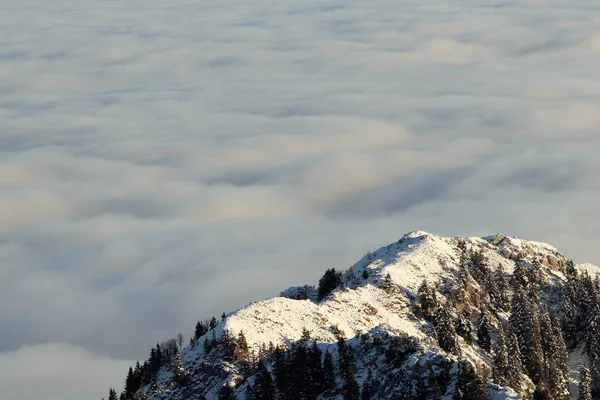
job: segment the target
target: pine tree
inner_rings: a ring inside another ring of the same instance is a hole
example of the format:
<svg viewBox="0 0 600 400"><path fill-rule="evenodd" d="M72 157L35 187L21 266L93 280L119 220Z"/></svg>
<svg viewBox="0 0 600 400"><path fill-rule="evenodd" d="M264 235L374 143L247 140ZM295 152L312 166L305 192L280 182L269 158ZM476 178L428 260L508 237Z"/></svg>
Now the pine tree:
<svg viewBox="0 0 600 400"><path fill-rule="evenodd" d="M439 346L444 350L455 355L460 355L461 353L460 347L457 338L452 317L449 310L445 306L441 306L434 314L433 324L437 333L437 338Z"/></svg>
<svg viewBox="0 0 600 400"><path fill-rule="evenodd" d="M490 353L491 348L490 327L491 325L484 310L482 311L479 316L477 324L477 333L478 343L480 347Z"/></svg>
<svg viewBox="0 0 600 400"><path fill-rule="evenodd" d="M194 336L195 339L197 339L203 336L208 330L208 326L207 326L202 322L198 321L196 325Z"/></svg>
<svg viewBox="0 0 600 400"><path fill-rule="evenodd" d="M530 300L536 305L539 301L539 294L541 282L541 265L536 258L531 264L530 268L525 270L527 277L528 283L526 293Z"/></svg>
<svg viewBox="0 0 600 400"><path fill-rule="evenodd" d="M498 330L497 340L494 345L493 352L494 353L493 360L493 379L495 383L501 386L505 386L510 385L509 379L510 375L510 369L508 352L502 327L500 326Z"/></svg>
<svg viewBox="0 0 600 400"><path fill-rule="evenodd" d="M522 356L517 337L510 325L506 335L506 342L508 357L508 368L506 377L508 386L509 386L518 391L521 385L522 379L521 375L525 373L525 369L522 360Z"/></svg>
<svg viewBox="0 0 600 400"><path fill-rule="evenodd" d="M209 324L209 328L210 330L214 329L217 325L218 323L215 317L213 316L210 321Z"/></svg>
<svg viewBox="0 0 600 400"><path fill-rule="evenodd" d="M536 308L531 304L530 300L520 289L513 296L511 307L511 314L509 318L509 324L512 331L517 336L519 347L522 357L523 363L528 375L536 384L542 376L544 363L541 345L541 338L540 327Z"/></svg>
<svg viewBox="0 0 600 400"><path fill-rule="evenodd" d="M109 392L108 400L118 400L116 390L110 387Z"/></svg>
<svg viewBox="0 0 600 400"><path fill-rule="evenodd" d="M579 376L580 380L579 383L579 393L578 400L592 400L591 385L591 378L589 369L584 366L582 366L579 371Z"/></svg>
<svg viewBox="0 0 600 400"><path fill-rule="evenodd" d="M427 317L431 316L432 312L437 309L439 304L437 298L435 289L429 286L426 280L423 280L417 292L418 299L418 304L423 315Z"/></svg>
<svg viewBox="0 0 600 400"><path fill-rule="evenodd" d="M323 376L324 390L328 391L337 389L336 388L335 375L334 370L333 359L331 354L327 349L324 356L323 365Z"/></svg>
<svg viewBox="0 0 600 400"><path fill-rule="evenodd" d="M459 268L463 269L467 269L470 263L469 253L468 250L466 242L464 239L459 239L458 242L457 246L459 250L460 257L459 260Z"/></svg>
<svg viewBox="0 0 600 400"><path fill-rule="evenodd" d="M565 342L569 348L575 348L578 342L578 331L577 327L578 317L577 310L578 312L577 301L577 275L571 275L568 279L563 289L562 306L562 327L565 337Z"/></svg>
<svg viewBox="0 0 600 400"><path fill-rule="evenodd" d="M310 331L305 327L303 327L301 336L300 341L302 342L306 342L310 340L311 338Z"/></svg>
<svg viewBox="0 0 600 400"><path fill-rule="evenodd" d="M466 360L459 361L457 381L453 398L455 400L487 400L486 384L484 380L478 375L470 362Z"/></svg>
<svg viewBox="0 0 600 400"><path fill-rule="evenodd" d="M286 361L286 357L284 351L278 346L274 349L273 358L273 372L275 376L275 380L274 380L278 395L278 398L286 398L286 395L289 389L290 378L288 372L288 366Z"/></svg>
<svg viewBox="0 0 600 400"><path fill-rule="evenodd" d="M336 271L335 268L333 268L326 270L326 271L319 281L318 292L318 301L320 301L336 288L342 284L341 273Z"/></svg>
<svg viewBox="0 0 600 400"><path fill-rule="evenodd" d="M350 367L344 374L345 376L345 393L344 400L360 400L360 388Z"/></svg>
<svg viewBox="0 0 600 400"><path fill-rule="evenodd" d="M145 387L142 386L135 394L134 396L134 400L147 400L148 398L145 388Z"/></svg>
<svg viewBox="0 0 600 400"><path fill-rule="evenodd" d="M480 285L481 287L490 293L490 296L493 296L496 288L493 284L492 274L487 264L487 258L481 250L479 251L472 251L470 254L470 267L472 274L475 279Z"/></svg>
<svg viewBox="0 0 600 400"><path fill-rule="evenodd" d="M306 374L307 374L309 385L312 388L311 395L316 396L324 390L324 377L323 368L321 362L322 357L322 353L318 345L314 341L308 349Z"/></svg>
<svg viewBox="0 0 600 400"><path fill-rule="evenodd" d="M236 400L236 396L233 387L228 384L226 384L221 387L219 391L218 398L220 400Z"/></svg>
<svg viewBox="0 0 600 400"><path fill-rule="evenodd" d="M508 294L510 286L506 275L500 263L494 272L493 277L493 281L496 283L497 297L495 300L495 306L504 311L508 311L510 308L510 302Z"/></svg>
<svg viewBox="0 0 600 400"><path fill-rule="evenodd" d="M514 292L520 291L521 292L526 292L528 288L528 278L525 270L524 261L516 261L512 276L512 287Z"/></svg>
<svg viewBox="0 0 600 400"><path fill-rule="evenodd" d="M590 325L590 330L588 333L586 351L588 355L588 360L592 385L591 386L593 397L600 397L600 336L599 321L595 318Z"/></svg>
<svg viewBox="0 0 600 400"><path fill-rule="evenodd" d="M231 332L227 329L223 329L221 337L221 342L224 352L224 356L225 360L229 361L233 361L235 356L236 350L237 345Z"/></svg>
<svg viewBox="0 0 600 400"><path fill-rule="evenodd" d="M552 396L549 389L546 384L545 381L540 381L536 386L532 398L532 400L553 400Z"/></svg>
<svg viewBox="0 0 600 400"><path fill-rule="evenodd" d="M565 267L565 274L567 278L572 278L577 276L577 271L574 264L573 260L568 260Z"/></svg>
<svg viewBox="0 0 600 400"><path fill-rule="evenodd" d="M567 349L564 341L560 324L557 318L553 318L551 321L552 333L552 346L548 356L547 357L553 360L551 366L549 380L551 393L554 393L555 400L567 400L571 399L570 390L570 369Z"/></svg>
<svg viewBox="0 0 600 400"><path fill-rule="evenodd" d="M470 320L467 315L460 314L456 322L456 333L464 339L466 343L470 344L472 343L473 327Z"/></svg>
<svg viewBox="0 0 600 400"><path fill-rule="evenodd" d="M251 400L275 400L275 390L273 380L271 376L263 362L259 360L258 366L258 370L254 381L254 385L251 392Z"/></svg>
<svg viewBox="0 0 600 400"><path fill-rule="evenodd" d="M135 378L133 373L133 369L134 368L130 367L127 374L125 381L125 389L126 397L131 398L135 392L139 387L139 385L136 386L135 382Z"/></svg>
<svg viewBox="0 0 600 400"><path fill-rule="evenodd" d="M339 358L338 359L341 373L345 373L348 370L352 362L351 356L348 347L344 338L340 337L338 340L337 345L338 354Z"/></svg>
<svg viewBox="0 0 600 400"><path fill-rule="evenodd" d="M367 373L367 377L365 381L364 382L361 392L361 400L368 400L373 399L376 393L376 384L373 378L372 372L370 368L369 368Z"/></svg>
<svg viewBox="0 0 600 400"><path fill-rule="evenodd" d="M540 339L541 346L544 356L544 363L541 378L548 382L553 365L554 359L552 352L553 352L553 334L551 324L550 316L546 308L544 307L540 310L539 315L540 332L541 334Z"/></svg>
<svg viewBox="0 0 600 400"><path fill-rule="evenodd" d="M248 359L249 353L249 349L247 341L243 331L240 331L238 335L237 342L237 357L244 360Z"/></svg>
<svg viewBox="0 0 600 400"><path fill-rule="evenodd" d="M185 369L182 363L180 355L177 352L173 357L171 366L173 373L173 380L178 383L181 384L185 383L188 373Z"/></svg>
<svg viewBox="0 0 600 400"><path fill-rule="evenodd" d="M437 378L434 378L432 382L432 400L441 400L442 398L442 394L440 386Z"/></svg>
<svg viewBox="0 0 600 400"><path fill-rule="evenodd" d="M588 273L586 271L580 278L577 283L577 304L578 308L577 313L577 321L576 323L578 331L588 332L589 326L598 313L597 310L598 296L592 280Z"/></svg>

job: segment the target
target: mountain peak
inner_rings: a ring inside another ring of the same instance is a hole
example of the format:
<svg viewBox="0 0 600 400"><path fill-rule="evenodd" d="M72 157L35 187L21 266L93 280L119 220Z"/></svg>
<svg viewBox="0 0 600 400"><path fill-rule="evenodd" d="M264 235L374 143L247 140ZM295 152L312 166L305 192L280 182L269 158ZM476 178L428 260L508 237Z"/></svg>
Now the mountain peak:
<svg viewBox="0 0 600 400"><path fill-rule="evenodd" d="M464 318L473 319L482 311L490 314L490 318L497 327L507 316L507 309L495 310L482 282L475 279L478 267L465 264L465 258L484 264L488 274L499 273L507 277L514 272L516 262L535 270L541 288L557 288L565 283L564 273L568 261L565 256L548 244L520 239L499 233L491 236L463 238L438 236L421 230L414 230L402 236L399 240L368 253L346 271L333 273L338 286L321 293L313 284L286 289L280 296L256 302L227 315L213 330L198 338L182 352L181 359L186 368L198 372L196 388L207 398L216 398L220 386L226 377L228 384L240 387L239 394L245 393L244 372L234 365L225 364L210 351L211 343L224 343L227 337L237 337L242 332L249 354L259 355L272 345L285 349L293 349L305 339L308 331L311 340L323 350L327 349L336 354L336 342L345 338L351 346L360 346L365 337L398 338L416 340L419 356L426 358L425 364L442 359L456 361L456 357L441 351L430 331L430 320L424 319L416 310L419 287L426 281L444 307L448 307L453 318L459 319L459 308ZM469 340L460 343L462 357L484 369L492 367L492 357ZM560 306L559 298L551 292L544 295L546 305L551 310ZM514 391L497 387L492 390L501 392L500 398L518 398ZM587 264L577 268L590 274L597 274L598 268ZM173 400L186 398L184 392L174 392ZM531 381L526 379L522 390L531 390ZM376 363L365 352L363 362ZM471 276L466 271L470 268L474 268ZM366 367L358 374L366 375ZM215 373L221 378L215 380Z"/></svg>

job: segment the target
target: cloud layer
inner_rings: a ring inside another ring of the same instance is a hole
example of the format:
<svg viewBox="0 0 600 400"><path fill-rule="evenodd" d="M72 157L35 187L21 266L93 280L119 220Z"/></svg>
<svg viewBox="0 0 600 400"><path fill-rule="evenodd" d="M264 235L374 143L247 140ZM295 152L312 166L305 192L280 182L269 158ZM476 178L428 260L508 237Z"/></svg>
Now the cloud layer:
<svg viewBox="0 0 600 400"><path fill-rule="evenodd" d="M557 0L428 2L379 0L372 2L315 1L245 2L130 1L126 2L9 0L2 7L12 17L0 23L0 205L0 371L11 371L19 386L0 384L0 398L38 398L30 384L45 381L48 364L62 359L69 367L53 370L54 382L38 386L48 399L98 398L98 388L87 385L83 364L124 377L127 360L146 357L150 346L181 331L189 337L196 321L274 294L290 285L316 281L326 267L345 268L368 250L389 242L411 229L423 229L444 235L509 234L552 243L578 262L600 263L597 205L600 201L600 83L596 77L600 56L600 4L582 0L566 3ZM83 373L80 387L61 382L60 375ZM10 367L29 360L31 376ZM106 388L122 383L107 377Z"/></svg>

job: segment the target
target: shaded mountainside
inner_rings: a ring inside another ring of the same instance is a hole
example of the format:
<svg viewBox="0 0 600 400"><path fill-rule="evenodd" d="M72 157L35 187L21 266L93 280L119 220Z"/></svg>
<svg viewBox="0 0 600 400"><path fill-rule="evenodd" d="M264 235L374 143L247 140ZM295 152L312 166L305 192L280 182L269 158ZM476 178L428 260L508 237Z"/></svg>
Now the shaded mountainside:
<svg viewBox="0 0 600 400"><path fill-rule="evenodd" d="M317 286L300 286L287 289L280 296L251 304L217 320L199 322L189 345L183 348L181 340L171 340L152 349L148 360L130 369L121 399L183 400L192 399L530 399L598 398L600 391L600 284L596 277L597 268L588 264L576 266L551 245L498 235L481 238L444 238L415 230L395 242L368 254L343 273L333 269L327 270ZM582 393L578 393L579 367L584 367L581 375ZM108 400L116 400L117 394L112 388Z"/></svg>

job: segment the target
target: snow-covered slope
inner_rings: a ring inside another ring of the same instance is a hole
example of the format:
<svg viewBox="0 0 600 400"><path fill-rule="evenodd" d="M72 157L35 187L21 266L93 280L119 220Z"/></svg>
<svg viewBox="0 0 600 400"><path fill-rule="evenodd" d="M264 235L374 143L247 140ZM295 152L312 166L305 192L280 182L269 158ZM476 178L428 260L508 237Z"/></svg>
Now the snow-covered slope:
<svg viewBox="0 0 600 400"><path fill-rule="evenodd" d="M255 303L234 312L217 329L227 329L233 332L243 331L250 345L255 347L263 343L286 344L300 339L303 327L310 330L313 338L321 342L333 343L337 340L329 327L336 326L349 338L380 326L419 337L424 336L419 321L411 320L407 308L422 281L439 282L446 279L454 280L459 256L456 249L457 239L439 237L423 231L414 231L403 236L400 240L367 255L360 260L343 275L344 287L336 290L320 303L309 300L298 300L282 297L278 297ZM536 258L546 267L548 275L559 279L563 276L558 270L559 265L566 265L566 258L550 245L497 235L484 238L469 238L467 243L483 248L491 266L499 265L508 273L512 272L515 263L508 257L521 253L530 259ZM392 296L381 287L388 273L399 294ZM585 264L582 268L589 272L599 270L590 264ZM368 271L368 276L365 280L362 275L364 270Z"/></svg>
<svg viewBox="0 0 600 400"><path fill-rule="evenodd" d="M383 332L388 336L417 338L424 347L422 352L440 352L427 333L427 323L415 315L412 310L418 288L424 280L431 283L444 301L450 301L453 287L457 285L460 254L457 238L444 238L421 231L412 231L399 240L366 255L342 275L342 285L320 301L316 301L316 289L310 286L291 288L283 292L281 296L253 303L230 314L211 331L183 350L181 356L184 367L196 377L187 391L166 384L150 394L150 398L172 399L191 398L189 393L195 393L200 398L215 398L218 389L226 382L238 384L237 396L244 399L243 378L234 364L219 363L205 355L204 342L220 338L225 330L236 336L243 331L251 354L258 355L261 348L271 344L287 348L300 340L305 330L310 331L310 337L324 349L331 347L342 337L357 341L361 334ZM514 270L516 257L531 262L538 261L543 274L542 280L550 285L565 280L562 271L567 263L566 257L548 244L508 237L500 234L482 238L466 238L467 247L483 251L491 268L499 268L509 274ZM491 367L490 356L475 346L465 343L461 340L462 354L476 365ZM493 389L495 398L516 398L514 392L500 388ZM593 275L599 272L597 267L587 264L576 267ZM172 373L165 368L159 381L168 382ZM357 373L359 380L364 371ZM549 298L548 303L552 306L553 299Z"/></svg>

